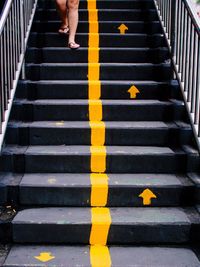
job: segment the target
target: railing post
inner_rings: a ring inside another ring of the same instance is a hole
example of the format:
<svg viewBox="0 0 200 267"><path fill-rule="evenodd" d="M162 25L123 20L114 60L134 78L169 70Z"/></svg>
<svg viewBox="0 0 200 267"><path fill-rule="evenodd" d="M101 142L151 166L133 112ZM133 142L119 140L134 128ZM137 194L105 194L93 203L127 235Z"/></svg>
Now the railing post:
<svg viewBox="0 0 200 267"><path fill-rule="evenodd" d="M25 50L25 26L24 11L24 0L20 0L20 23L21 21L20 25L21 31L20 30L21 34L21 56ZM25 79L25 66L24 62L23 62L21 70L21 79Z"/></svg>
<svg viewBox="0 0 200 267"><path fill-rule="evenodd" d="M174 57L175 49L175 33L176 35L175 31L176 19L177 15L176 4L177 0L171 0L171 34L170 32L171 37L170 35L171 43L170 41L171 47L171 54L172 58Z"/></svg>

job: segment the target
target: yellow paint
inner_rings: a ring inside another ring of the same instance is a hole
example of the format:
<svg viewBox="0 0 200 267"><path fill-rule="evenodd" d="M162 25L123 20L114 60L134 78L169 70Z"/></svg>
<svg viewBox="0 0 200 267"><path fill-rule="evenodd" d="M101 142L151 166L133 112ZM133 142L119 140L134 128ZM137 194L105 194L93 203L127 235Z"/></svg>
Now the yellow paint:
<svg viewBox="0 0 200 267"><path fill-rule="evenodd" d="M91 211L91 217L92 225L90 237L90 244L93 245L100 245L105 246L107 242L108 235L111 222L111 217L109 208L92 208Z"/></svg>
<svg viewBox="0 0 200 267"><path fill-rule="evenodd" d="M108 247L104 246L96 245L90 247L90 256L91 266L94 267L111 267L111 260L109 251Z"/></svg>
<svg viewBox="0 0 200 267"><path fill-rule="evenodd" d="M99 26L98 22L96 22L92 21L91 23L90 21L89 28L89 32L92 33L97 33L99 30Z"/></svg>
<svg viewBox="0 0 200 267"><path fill-rule="evenodd" d="M90 11L88 15L89 15L88 18L90 22L97 22L98 20L98 12L96 8L96 5L94 9L90 9Z"/></svg>
<svg viewBox="0 0 200 267"><path fill-rule="evenodd" d="M118 28L120 32L120 34L125 34L126 30L128 30L128 28L125 24L121 24Z"/></svg>
<svg viewBox="0 0 200 267"><path fill-rule="evenodd" d="M101 85L100 81L89 81L88 85L89 91L88 89L89 93L88 98L91 99L96 100L100 99L101 93Z"/></svg>
<svg viewBox="0 0 200 267"><path fill-rule="evenodd" d="M105 123L101 121L90 121L91 135L91 145L98 146L103 146L105 143Z"/></svg>
<svg viewBox="0 0 200 267"><path fill-rule="evenodd" d="M92 121L101 121L103 116L102 101L100 100L89 100L89 120Z"/></svg>
<svg viewBox="0 0 200 267"><path fill-rule="evenodd" d="M48 183L51 184L55 184L56 183L56 179L54 178L50 178L49 180L48 178Z"/></svg>
<svg viewBox="0 0 200 267"><path fill-rule="evenodd" d="M61 122L56 122L56 125L59 126L63 126L64 125L64 121L59 121Z"/></svg>
<svg viewBox="0 0 200 267"><path fill-rule="evenodd" d="M106 170L106 147L104 146L92 146L90 147L91 157L91 172L96 173L104 173Z"/></svg>
<svg viewBox="0 0 200 267"><path fill-rule="evenodd" d="M94 63L98 63L99 61L99 48L97 47L89 47L88 50L88 61ZM98 70L99 72L99 64L95 67L97 68L98 67L97 71Z"/></svg>
<svg viewBox="0 0 200 267"><path fill-rule="evenodd" d="M90 244L93 245L90 249L90 259L92 267L111 267L111 260L109 250L106 246L108 234L111 222L110 212L108 208L102 208L102 207L106 206L108 197L108 176L104 173L106 170L106 147L104 146L105 142L105 123L102 122L103 116L103 111L101 97L100 67L99 60L99 33L98 12L96 4L96 0L87 0L88 6L89 29L88 42L88 94L89 116L89 120L91 131L91 145L90 149L91 155L91 173L90 177L91 183L91 197L90 202L93 207L101 206L101 208L93 208L91 210L91 222L92 224L90 236Z"/></svg>
<svg viewBox="0 0 200 267"><path fill-rule="evenodd" d="M143 205L151 205L151 199L154 198L156 199L157 197L151 190L147 189L146 189L138 196L142 198L143 198Z"/></svg>
<svg viewBox="0 0 200 267"><path fill-rule="evenodd" d="M136 98L136 95L141 92L137 89L137 86L136 88L133 84L127 92L130 93L130 98Z"/></svg>
<svg viewBox="0 0 200 267"><path fill-rule="evenodd" d="M91 206L95 207L106 206L108 197L108 176L105 174L99 174L93 173L90 175L91 185Z"/></svg>
<svg viewBox="0 0 200 267"><path fill-rule="evenodd" d="M91 33L90 35L89 33L88 46L89 49L94 48L98 48L99 46L99 34L97 33Z"/></svg>
<svg viewBox="0 0 200 267"><path fill-rule="evenodd" d="M96 7L96 0L87 0L87 5L89 13L90 12L92 12L92 10L96 9L94 10L98 9Z"/></svg>
<svg viewBox="0 0 200 267"><path fill-rule="evenodd" d="M42 262L47 262L53 260L55 257L49 252L43 252L38 256L33 257Z"/></svg>
<svg viewBox="0 0 200 267"><path fill-rule="evenodd" d="M91 81L95 80L99 80L100 68L100 64L98 63L89 63L88 66L88 79Z"/></svg>

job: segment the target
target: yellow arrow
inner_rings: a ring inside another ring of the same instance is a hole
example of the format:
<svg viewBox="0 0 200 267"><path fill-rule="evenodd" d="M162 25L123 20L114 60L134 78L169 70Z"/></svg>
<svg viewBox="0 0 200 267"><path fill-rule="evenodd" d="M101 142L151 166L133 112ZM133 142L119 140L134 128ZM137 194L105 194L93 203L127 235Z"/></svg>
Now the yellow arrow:
<svg viewBox="0 0 200 267"><path fill-rule="evenodd" d="M50 252L43 252L38 256L33 257L42 262L47 262L55 258Z"/></svg>
<svg viewBox="0 0 200 267"><path fill-rule="evenodd" d="M125 24L121 24L118 28L120 30L120 34L125 34L125 31L129 29L128 28Z"/></svg>
<svg viewBox="0 0 200 267"><path fill-rule="evenodd" d="M142 198L143 198L143 205L150 205L151 203L151 199L154 198L156 199L157 197L151 190L147 189L146 189L138 196Z"/></svg>
<svg viewBox="0 0 200 267"><path fill-rule="evenodd" d="M141 92L133 85L132 85L127 92L130 93L130 98L136 98L136 94Z"/></svg>

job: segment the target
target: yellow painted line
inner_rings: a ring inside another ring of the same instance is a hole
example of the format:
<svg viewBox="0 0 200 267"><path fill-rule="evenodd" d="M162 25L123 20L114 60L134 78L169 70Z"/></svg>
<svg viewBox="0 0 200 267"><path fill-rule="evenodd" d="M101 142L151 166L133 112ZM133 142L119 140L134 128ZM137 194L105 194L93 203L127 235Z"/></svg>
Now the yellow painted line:
<svg viewBox="0 0 200 267"><path fill-rule="evenodd" d="M90 202L92 207L99 207L91 209L91 224L92 224L90 236L90 244L92 245L90 248L90 259L92 267L111 267L111 262L110 253L108 248L106 245L111 221L110 210L107 208L103 208L106 206L108 197L108 177L105 173L106 169L106 156L105 137L105 123L102 122L103 116L103 111L101 97L100 67L99 58L99 33L98 12L96 4L96 0L87 0L88 8L89 27L88 48L88 96L89 116L89 120L91 131L91 145L90 149L91 155L90 167L91 171L90 177L91 183L91 197Z"/></svg>
<svg viewBox="0 0 200 267"><path fill-rule="evenodd" d="M100 245L104 246L107 244L107 240L110 227L111 223L111 217L109 208L92 208L91 211L91 216L92 226L90 236L90 244L93 245Z"/></svg>
<svg viewBox="0 0 200 267"><path fill-rule="evenodd" d="M90 23L93 22L98 22L98 10L96 8L96 3L95 2L91 3L90 1L89 19Z"/></svg>
<svg viewBox="0 0 200 267"><path fill-rule="evenodd" d="M96 32L92 33L89 34L88 44L88 48L93 48L91 47L95 48L99 48L99 36L98 32L94 33Z"/></svg>
<svg viewBox="0 0 200 267"><path fill-rule="evenodd" d="M101 121L90 121L89 124L90 124L91 132L91 145L98 146L103 146L105 143L105 123Z"/></svg>
<svg viewBox="0 0 200 267"><path fill-rule="evenodd" d="M104 146L92 146L90 147L91 157L91 163L90 161L91 167L91 172L96 173L104 173L106 170L106 147Z"/></svg>
<svg viewBox="0 0 200 267"><path fill-rule="evenodd" d="M103 113L102 102L101 100L89 100L89 120L92 121L101 121L103 117Z"/></svg>
<svg viewBox="0 0 200 267"><path fill-rule="evenodd" d="M88 66L88 77L89 81L93 81L94 80L98 81L99 79L100 71L100 67L99 63L96 63L92 62L94 63L89 63ZM92 50L93 54L95 52L96 54L96 50Z"/></svg>
<svg viewBox="0 0 200 267"><path fill-rule="evenodd" d="M89 81L89 91L88 89L89 93L88 98L91 99L95 100L99 100L101 95L101 82L99 81L91 81L93 80Z"/></svg>
<svg viewBox="0 0 200 267"><path fill-rule="evenodd" d="M97 33L99 29L99 25L98 22L92 21L91 21L89 25L89 32L92 33Z"/></svg>
<svg viewBox="0 0 200 267"><path fill-rule="evenodd" d="M108 247L104 246L96 245L90 247L90 256L91 266L94 267L110 267L111 265L111 260L109 251Z"/></svg>
<svg viewBox="0 0 200 267"><path fill-rule="evenodd" d="M96 207L102 207L106 206L108 197L108 179L109 179L107 174L101 174L93 173L90 175L91 185L91 206Z"/></svg>
<svg viewBox="0 0 200 267"><path fill-rule="evenodd" d="M91 62L96 63L96 71L99 71L99 63L98 65L99 59L99 49L97 46L96 48L94 44L93 47L89 47L88 50L88 61ZM93 79L93 76L89 77L92 79ZM93 68L94 70L94 67Z"/></svg>

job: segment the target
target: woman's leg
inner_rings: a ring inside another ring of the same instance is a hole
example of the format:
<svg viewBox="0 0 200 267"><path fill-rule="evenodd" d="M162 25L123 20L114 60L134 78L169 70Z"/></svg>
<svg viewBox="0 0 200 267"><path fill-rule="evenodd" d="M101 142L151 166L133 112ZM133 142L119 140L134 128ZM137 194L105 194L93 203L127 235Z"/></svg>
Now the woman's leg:
<svg viewBox="0 0 200 267"><path fill-rule="evenodd" d="M79 46L79 45L75 43L75 36L78 24L78 14L79 0L67 0L68 13L69 29L70 29L69 33L69 37L68 41L70 48L78 48ZM76 45L73 45L74 43ZM71 43L72 45L70 45Z"/></svg>
<svg viewBox="0 0 200 267"><path fill-rule="evenodd" d="M67 0L56 0L56 3L57 7L61 20L61 29L59 30L66 29L67 29L69 25L68 20L68 15Z"/></svg>

